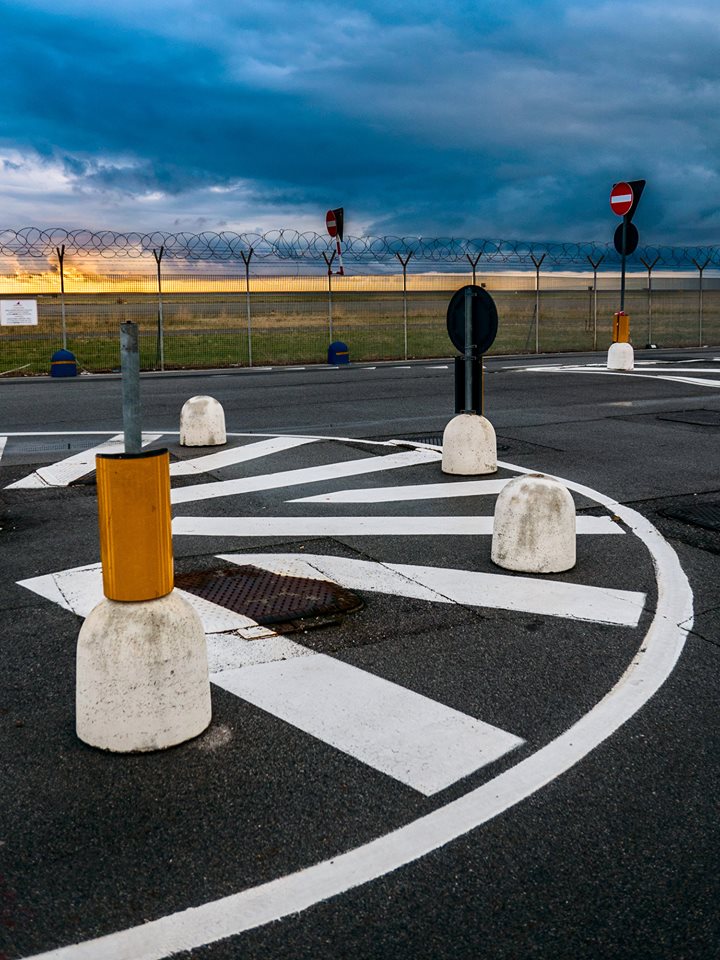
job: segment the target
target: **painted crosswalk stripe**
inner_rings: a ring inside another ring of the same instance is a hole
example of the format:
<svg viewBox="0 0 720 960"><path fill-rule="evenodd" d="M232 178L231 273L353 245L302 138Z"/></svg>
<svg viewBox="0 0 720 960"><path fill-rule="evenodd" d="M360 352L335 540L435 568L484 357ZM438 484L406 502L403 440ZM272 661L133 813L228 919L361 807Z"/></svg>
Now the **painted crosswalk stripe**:
<svg viewBox="0 0 720 960"><path fill-rule="evenodd" d="M645 605L646 595L640 592L578 584L546 578L466 571L457 569L398 564L379 564L374 562L320 555L288 554L242 554L221 554L221 559L240 564L250 563L274 572L285 572L291 563L293 575L308 575L307 571L313 571L349 590L378 592L422 600L507 610L622 626L636 627Z"/></svg>
<svg viewBox="0 0 720 960"><path fill-rule="evenodd" d="M523 739L356 667L315 652L286 637L275 635L249 642L238 635L238 625L249 627L256 622L189 593L178 591L196 608L206 630L223 631L207 634L209 671L212 683L426 795L437 792L522 744ZM18 582L24 587L85 618L103 598L101 564L94 564Z"/></svg>
<svg viewBox="0 0 720 960"><path fill-rule="evenodd" d="M223 672L212 677L215 684L427 796L432 795L521 745L523 739L330 656L319 654Z"/></svg>
<svg viewBox="0 0 720 960"><path fill-rule="evenodd" d="M293 503L365 503L406 501L473 496L495 495L501 491L511 478L491 480L451 481L441 483L372 488L356 488L289 500Z"/></svg>
<svg viewBox="0 0 720 960"><path fill-rule="evenodd" d="M300 484L332 480L437 461L441 456L440 450L414 450L407 452L332 463L320 466L283 471L259 476L188 486L173 490L171 495L172 503L196 502L201 500L285 487Z"/></svg>
<svg viewBox="0 0 720 960"><path fill-rule="evenodd" d="M124 434L119 434L100 444L80 452L51 465L40 468L29 475L7 486L6 489L27 488L65 487L95 470L95 455L100 454L116 454L124 452ZM144 447L158 440L163 435L159 433L142 433L142 446Z"/></svg>
<svg viewBox="0 0 720 960"><path fill-rule="evenodd" d="M224 449L211 454L172 463L170 467L170 476L181 476L206 473L210 471L260 458L310 443L317 442L315 438L297 437L277 437L259 441L228 449Z"/></svg>
<svg viewBox="0 0 720 960"><path fill-rule="evenodd" d="M174 518L172 528L173 535L244 537L399 536L492 536L493 516L379 517L360 516L344 517L196 517L182 516ZM623 529L608 516L578 516L576 530L579 535L623 535Z"/></svg>

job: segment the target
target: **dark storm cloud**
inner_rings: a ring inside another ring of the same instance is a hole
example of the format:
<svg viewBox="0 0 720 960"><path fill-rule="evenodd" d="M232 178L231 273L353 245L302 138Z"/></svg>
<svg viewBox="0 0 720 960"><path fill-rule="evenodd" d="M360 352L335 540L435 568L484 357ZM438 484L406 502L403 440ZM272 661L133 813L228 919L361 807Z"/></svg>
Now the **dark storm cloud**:
<svg viewBox="0 0 720 960"><path fill-rule="evenodd" d="M48 184L46 199L30 190L20 196L21 170L0 191L7 210L27 210L25 221L47 222L47 206L73 223L126 228L196 221L263 227L321 225L325 207L345 203L353 232L585 239L604 238L615 225L606 200L614 179L646 177L649 182L637 220L652 242L714 243L718 236L718 78L715 64L720 28L714 4L527 2L433 2L332 4L282 0L252 4L121 0L100 12L80 3L36 1L5 5L2 49L5 95L0 150L10 164L41 164L61 178Z"/></svg>

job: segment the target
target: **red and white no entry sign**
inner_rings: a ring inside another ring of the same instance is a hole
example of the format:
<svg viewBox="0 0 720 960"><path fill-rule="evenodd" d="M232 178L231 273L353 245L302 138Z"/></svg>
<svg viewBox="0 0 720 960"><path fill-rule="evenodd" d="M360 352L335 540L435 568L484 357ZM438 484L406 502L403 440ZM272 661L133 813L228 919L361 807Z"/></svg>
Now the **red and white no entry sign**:
<svg viewBox="0 0 720 960"><path fill-rule="evenodd" d="M633 190L629 183L625 182L619 182L613 186L610 196L610 205L613 212L619 216L625 216L630 210L632 206L634 198Z"/></svg>
<svg viewBox="0 0 720 960"><path fill-rule="evenodd" d="M337 226L335 212L334 210L329 210L326 215L326 224L328 232L331 237L335 237L337 234Z"/></svg>

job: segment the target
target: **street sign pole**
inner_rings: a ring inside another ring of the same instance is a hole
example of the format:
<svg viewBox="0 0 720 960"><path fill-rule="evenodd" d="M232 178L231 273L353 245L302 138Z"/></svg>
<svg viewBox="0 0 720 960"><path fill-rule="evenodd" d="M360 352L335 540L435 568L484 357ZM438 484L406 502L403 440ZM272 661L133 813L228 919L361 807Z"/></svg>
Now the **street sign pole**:
<svg viewBox="0 0 720 960"><path fill-rule="evenodd" d="M622 248L621 271L621 284L620 307L620 311L624 313L625 297L626 275L626 261L627 239L627 215L623 217L622 230Z"/></svg>
<svg viewBox="0 0 720 960"><path fill-rule="evenodd" d="M472 312L472 303L473 291L470 286L466 286L464 291L465 297L464 307L465 311L465 348L464 352L465 368L465 413L473 412L473 360L474 354Z"/></svg>

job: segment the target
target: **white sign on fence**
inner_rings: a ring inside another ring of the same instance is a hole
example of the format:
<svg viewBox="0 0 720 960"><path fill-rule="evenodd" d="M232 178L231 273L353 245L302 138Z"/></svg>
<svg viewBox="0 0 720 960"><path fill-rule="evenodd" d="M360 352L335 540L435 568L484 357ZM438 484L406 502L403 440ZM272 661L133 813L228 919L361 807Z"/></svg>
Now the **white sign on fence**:
<svg viewBox="0 0 720 960"><path fill-rule="evenodd" d="M33 299L13 300L5 299L0 301L0 326L38 325L37 301Z"/></svg>

